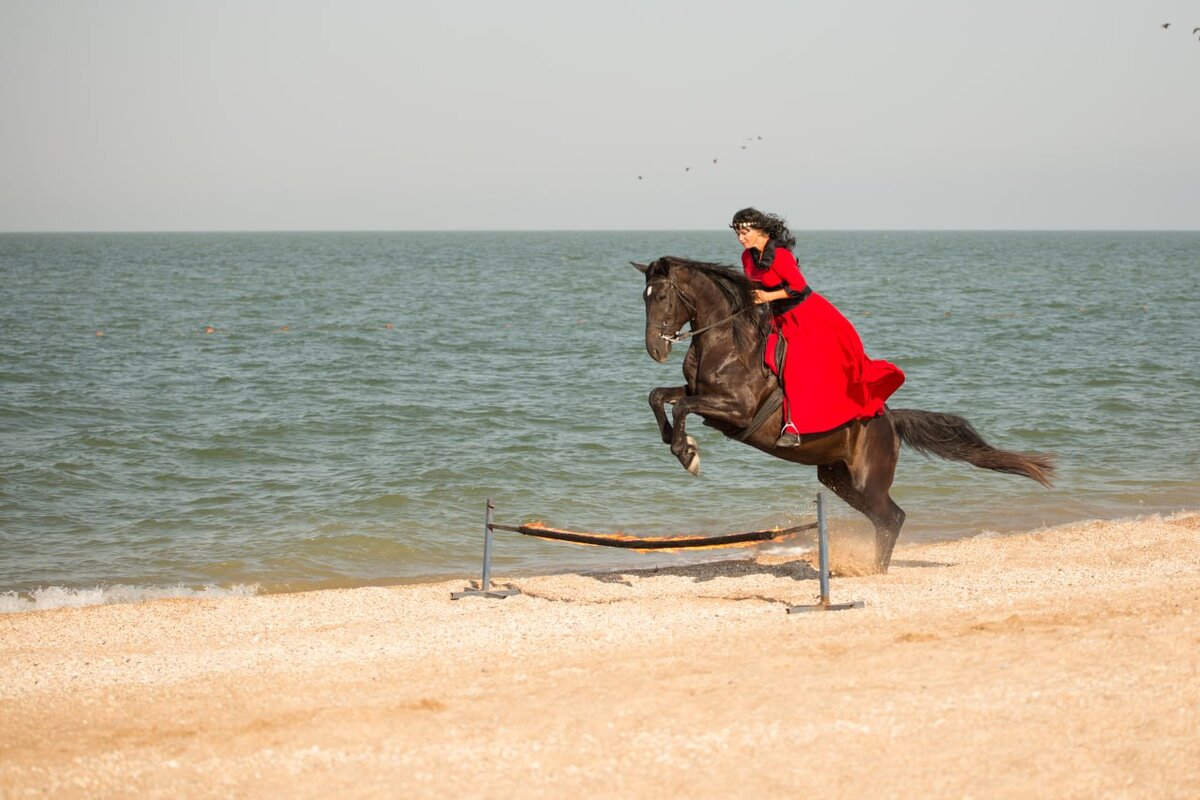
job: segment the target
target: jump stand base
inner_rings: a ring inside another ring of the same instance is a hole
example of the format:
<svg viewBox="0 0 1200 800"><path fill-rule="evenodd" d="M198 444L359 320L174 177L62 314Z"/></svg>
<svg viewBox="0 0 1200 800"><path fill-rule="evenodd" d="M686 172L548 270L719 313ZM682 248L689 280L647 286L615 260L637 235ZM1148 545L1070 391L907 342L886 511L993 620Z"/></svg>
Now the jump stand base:
<svg viewBox="0 0 1200 800"><path fill-rule="evenodd" d="M506 597L516 595L521 593L519 589L514 588L496 589L498 588L485 589L469 588L462 591L451 593L451 598L456 600L466 597L483 597L495 599L502 599Z"/></svg>
<svg viewBox="0 0 1200 800"><path fill-rule="evenodd" d="M846 603L820 603L812 605L801 605L791 606L787 608L787 614L800 613L847 610L866 607L864 601L859 600Z"/></svg>

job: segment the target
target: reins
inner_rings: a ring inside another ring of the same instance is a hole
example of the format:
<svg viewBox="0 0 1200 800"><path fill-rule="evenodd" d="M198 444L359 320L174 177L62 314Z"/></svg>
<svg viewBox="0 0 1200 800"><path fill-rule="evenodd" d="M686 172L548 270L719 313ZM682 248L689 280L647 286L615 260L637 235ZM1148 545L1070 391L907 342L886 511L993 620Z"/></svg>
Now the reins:
<svg viewBox="0 0 1200 800"><path fill-rule="evenodd" d="M673 336L660 332L659 337L673 344L679 344L687 339L724 324L732 320L746 311L750 310L754 306L748 306L716 321L697 329L693 328L687 331L677 331ZM673 280L668 278L650 282L650 285L666 283L670 285L675 292L677 296L694 317L697 308L686 296ZM665 321L661 324L665 328Z"/></svg>

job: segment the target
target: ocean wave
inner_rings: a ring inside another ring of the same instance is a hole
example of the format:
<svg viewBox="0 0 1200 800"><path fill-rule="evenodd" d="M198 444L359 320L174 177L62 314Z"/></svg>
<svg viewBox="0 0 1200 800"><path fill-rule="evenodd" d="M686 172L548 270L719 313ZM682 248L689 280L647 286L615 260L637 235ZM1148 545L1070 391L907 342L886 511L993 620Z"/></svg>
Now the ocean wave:
<svg viewBox="0 0 1200 800"><path fill-rule="evenodd" d="M118 584L110 586L87 588L75 588L56 586L45 587L26 593L0 592L0 613L7 613L81 607L112 604L133 603L172 598L212 599L224 597L251 596L259 593L259 586L255 584L241 584L226 588L209 585L196 588L179 585L166 587L140 586Z"/></svg>

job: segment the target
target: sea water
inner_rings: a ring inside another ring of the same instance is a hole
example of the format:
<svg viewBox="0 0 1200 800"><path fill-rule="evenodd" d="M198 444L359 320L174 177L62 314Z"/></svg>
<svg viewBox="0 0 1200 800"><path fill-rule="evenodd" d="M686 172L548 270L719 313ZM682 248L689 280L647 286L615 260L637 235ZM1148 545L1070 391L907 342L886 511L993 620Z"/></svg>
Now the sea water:
<svg viewBox="0 0 1200 800"><path fill-rule="evenodd" d="M643 277L627 263L668 254L737 264L739 249L729 232L0 234L0 611L167 596L198 596L401 582L478 573L485 501L494 498L497 522L540 520L562 527L649 535L723 533L806 521L818 486L814 469L780 462L691 421L703 455L701 477L687 475L660 441L646 398L650 388L681 384L682 348L661 366L644 352ZM807 279L855 323L871 356L895 361L908 375L891 405L962 414L999 448L1056 453L1060 479L1049 491L1026 479L902 453L892 496L909 513L901 543L1028 529L1085 518L1121 517L1200 506L1200 300L1200 232L803 232L796 250ZM493 571L506 574L658 564L680 556L585 548L499 534ZM863 517L832 500L833 530L869 529Z"/></svg>

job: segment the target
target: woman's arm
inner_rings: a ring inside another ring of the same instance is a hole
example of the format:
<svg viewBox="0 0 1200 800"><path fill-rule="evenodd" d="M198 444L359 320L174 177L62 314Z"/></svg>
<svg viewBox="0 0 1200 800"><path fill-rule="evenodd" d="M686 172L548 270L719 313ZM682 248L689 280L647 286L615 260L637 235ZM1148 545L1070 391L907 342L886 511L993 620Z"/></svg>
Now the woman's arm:
<svg viewBox="0 0 1200 800"><path fill-rule="evenodd" d="M806 287L807 283L799 269L794 256L788 249L780 248L775 251L775 255L770 267L782 281L782 286L774 290L754 290L753 299L756 304L777 300L781 300L796 296Z"/></svg>
<svg viewBox="0 0 1200 800"><path fill-rule="evenodd" d="M783 288L791 289L795 293L800 292L807 286L807 282L800 270L794 255L790 250L779 248L771 267L783 282Z"/></svg>
<svg viewBox="0 0 1200 800"><path fill-rule="evenodd" d="M752 299L755 304L760 304L776 300L784 299L790 296L787 287L774 290L752 290Z"/></svg>

